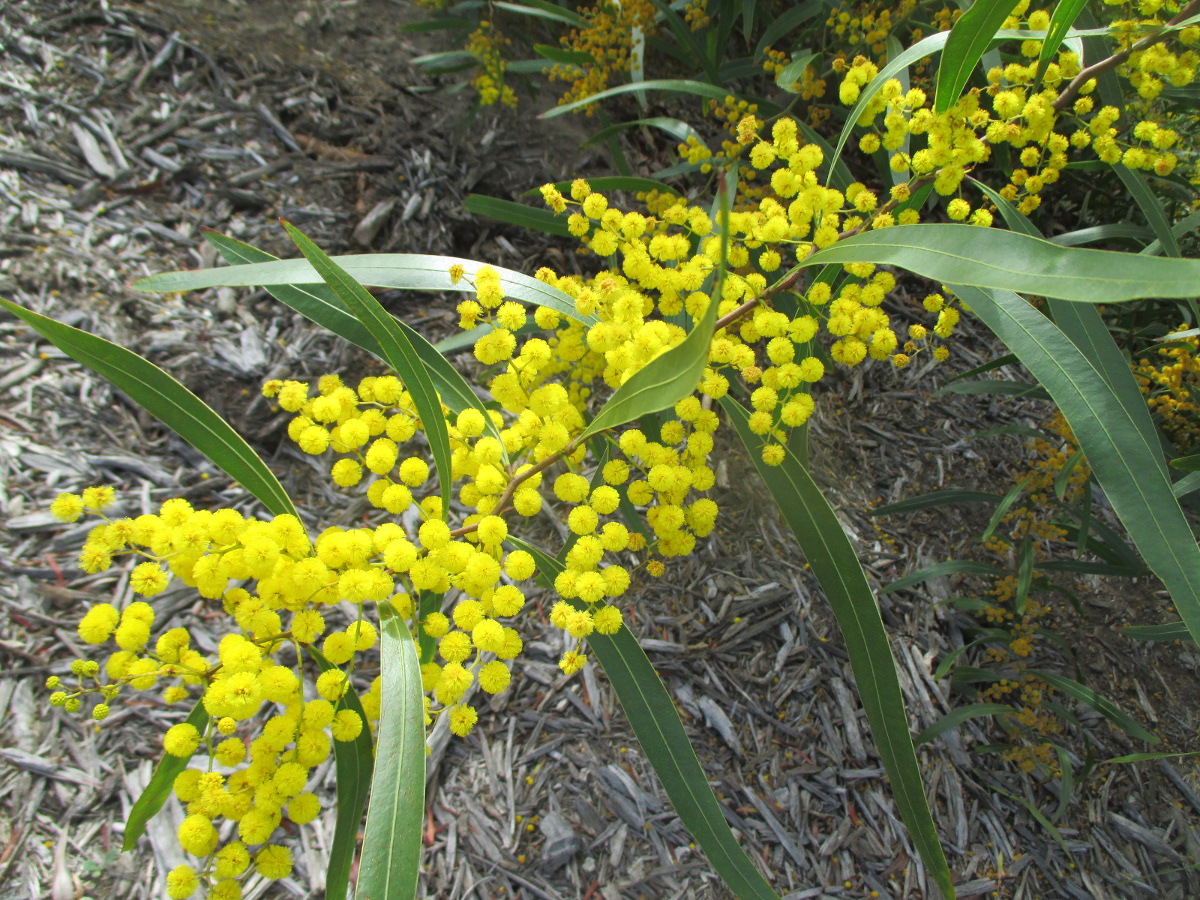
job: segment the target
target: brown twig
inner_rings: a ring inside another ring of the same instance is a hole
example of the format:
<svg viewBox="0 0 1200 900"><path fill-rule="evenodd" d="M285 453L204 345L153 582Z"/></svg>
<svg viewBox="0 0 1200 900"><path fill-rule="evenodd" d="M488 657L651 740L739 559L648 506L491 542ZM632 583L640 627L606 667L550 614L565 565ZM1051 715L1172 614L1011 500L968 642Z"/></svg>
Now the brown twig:
<svg viewBox="0 0 1200 900"><path fill-rule="evenodd" d="M1193 0L1189 4L1167 23L1162 29L1143 38L1126 48L1080 71L1052 103L1053 111L1060 112L1069 103L1088 80L1123 63L1133 54L1163 40L1170 32L1173 26L1196 14L1200 9L1200 0Z"/></svg>

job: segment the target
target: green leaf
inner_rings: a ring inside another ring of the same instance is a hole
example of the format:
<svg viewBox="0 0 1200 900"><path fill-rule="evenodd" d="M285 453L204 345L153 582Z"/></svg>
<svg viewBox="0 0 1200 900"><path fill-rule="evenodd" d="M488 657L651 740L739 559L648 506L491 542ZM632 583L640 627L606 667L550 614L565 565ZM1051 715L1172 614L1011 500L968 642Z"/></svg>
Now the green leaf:
<svg viewBox="0 0 1200 900"><path fill-rule="evenodd" d="M1174 469L1191 472L1200 471L1200 454L1195 454L1187 456L1179 457L1170 460L1169 466Z"/></svg>
<svg viewBox="0 0 1200 900"><path fill-rule="evenodd" d="M935 113L943 113L956 103L966 86L971 74L1016 4L1015 0L976 0L953 26L945 45L937 71L933 109Z"/></svg>
<svg viewBox="0 0 1200 900"><path fill-rule="evenodd" d="M492 4L497 8L524 16L557 22L579 28L587 28L587 22L578 14L571 10L562 7L548 0L528 0L523 4L498 1Z"/></svg>
<svg viewBox="0 0 1200 900"><path fill-rule="evenodd" d="M412 398L435 463L442 500L442 520L446 519L449 513L452 487L451 458L448 429L441 402L426 367L397 321L380 305L379 301L335 263L308 238L285 220L284 227L297 246L349 311L356 317L378 342L388 363L397 374Z"/></svg>
<svg viewBox="0 0 1200 900"><path fill-rule="evenodd" d="M914 738L914 746L920 746L931 741L971 719L987 716L995 716L1017 713L1016 709L1007 705L992 703L980 703L960 707L945 715Z"/></svg>
<svg viewBox="0 0 1200 900"><path fill-rule="evenodd" d="M1151 444L1106 381L1074 344L1057 327L1023 299L1009 292L952 287L971 307L975 314L1015 353L1052 396L1066 418L1097 479L1147 565L1163 580L1193 639L1200 643L1200 551L1164 472L1157 461L1158 445Z"/></svg>
<svg viewBox="0 0 1200 900"><path fill-rule="evenodd" d="M1082 450L1076 450L1065 462L1055 477L1054 482L1055 495L1060 502L1064 500L1070 484L1070 480L1075 470L1085 459Z"/></svg>
<svg viewBox="0 0 1200 900"><path fill-rule="evenodd" d="M551 45L541 44L534 44L533 48L539 55L552 62L568 66L584 67L595 66L595 59L592 54L585 51L574 51Z"/></svg>
<svg viewBox="0 0 1200 900"><path fill-rule="evenodd" d="M1111 223L1104 225L1094 226L1060 234L1050 238L1051 242L1065 247L1080 246L1092 243L1110 242L1116 240L1126 240L1131 241L1142 247L1153 237L1153 233L1145 227L1124 223Z"/></svg>
<svg viewBox="0 0 1200 900"><path fill-rule="evenodd" d="M894 265L942 283L1006 290L1093 304L1153 297L1189 298L1195 295L1200 276L1200 260L1156 259L1136 254L1061 247L1039 238L991 228L953 224L916 224L875 230L848 237L808 257L802 266L864 262Z"/></svg>
<svg viewBox="0 0 1200 900"><path fill-rule="evenodd" d="M581 435L581 440L655 412L671 407L694 391L701 380L706 366L725 274L729 235L728 224L729 201L724 190L718 194L721 209L717 217L721 240L720 254L715 274L711 277L711 299L703 315L681 343L663 353L634 374L614 392ZM736 181L736 174L731 172L725 176L732 181Z"/></svg>
<svg viewBox="0 0 1200 900"><path fill-rule="evenodd" d="M933 396L944 394L971 395L993 395L1032 399L1049 399L1043 389L1036 384L1021 381L973 380L955 381L949 383L933 392Z"/></svg>
<svg viewBox="0 0 1200 900"><path fill-rule="evenodd" d="M176 778L188 765L191 757L180 757L165 753L156 766L149 782L131 809L126 822L122 846L123 853L134 848L139 837L144 833L146 825L159 811L170 795ZM198 701L186 720L203 736L210 717L202 702Z"/></svg>
<svg viewBox="0 0 1200 900"><path fill-rule="evenodd" d="M943 489L878 507L870 512L870 517L914 512L926 508L967 503L998 503L1003 497L994 493L960 489Z"/></svg>
<svg viewBox="0 0 1200 900"><path fill-rule="evenodd" d="M654 667L629 629L624 626L611 637L593 633L586 640L603 668L640 744L680 818L733 894L743 900L778 900L776 895L732 835L721 807L696 756L677 711ZM534 555L540 575L550 585L564 566L553 557L533 545L509 536L508 542ZM578 601L568 601L579 608Z"/></svg>
<svg viewBox="0 0 1200 900"><path fill-rule="evenodd" d="M1183 621L1155 625L1129 626L1122 629L1122 635L1136 640L1149 641L1184 641L1191 640L1191 635Z"/></svg>
<svg viewBox="0 0 1200 900"><path fill-rule="evenodd" d="M656 79L622 85L595 93L580 100L558 106L540 114L538 118L543 119L554 118L612 97L640 91L666 91L679 94L692 94L722 101L729 93L729 89L702 82L678 79Z"/></svg>
<svg viewBox="0 0 1200 900"><path fill-rule="evenodd" d="M936 577L958 574L970 574L992 576L1004 574L999 568L988 564L970 560L950 560L945 562L921 568L887 585L881 589L883 593L890 593L905 589ZM993 496L993 500L998 500L998 497Z"/></svg>
<svg viewBox="0 0 1200 900"><path fill-rule="evenodd" d="M452 291L474 294L475 289L470 282L485 263L451 257L417 254L367 254L337 257L332 260L359 284L408 290ZM155 292L189 291L220 286L258 286L323 284L323 280L306 260L302 258L201 270L162 273L134 282L134 289ZM595 324L595 316L583 316L576 311L574 299L565 292L518 272L498 266L491 266L500 276L502 289L508 298L551 308L585 325ZM451 281L449 271L452 265L462 265L465 276L456 284Z"/></svg>
<svg viewBox="0 0 1200 900"><path fill-rule="evenodd" d="M626 130L637 127L655 128L665 133L680 143L686 143L690 136L702 140L701 136L691 125L676 118L664 117L651 117L614 124L602 129L591 136L581 144L581 148L591 146L602 142Z"/></svg>
<svg viewBox="0 0 1200 900"><path fill-rule="evenodd" d="M1188 757L1200 755L1200 751L1191 751L1189 752L1159 752L1137 753L1110 759L1103 761L1105 765L1157 760L1167 758Z"/></svg>
<svg viewBox="0 0 1200 900"><path fill-rule="evenodd" d="M1047 67L1057 53L1068 31L1088 0L1059 0L1051 17L1039 57L1035 80L1039 85Z"/></svg>
<svg viewBox="0 0 1200 900"><path fill-rule="evenodd" d="M566 216L557 216L552 211L542 208L531 207L517 202L476 194L470 194L464 203L464 207L468 212L520 227L564 237L570 237Z"/></svg>
<svg viewBox="0 0 1200 900"><path fill-rule="evenodd" d="M950 32L939 32L924 38L895 58L890 58L888 62L879 72L861 91L858 99L848 114L834 151L830 158L832 162L837 162L863 111L887 81L914 62L943 50Z"/></svg>
<svg viewBox="0 0 1200 900"><path fill-rule="evenodd" d="M326 286L300 287L282 285L267 289L269 293L280 302L314 322L382 360L384 356L379 343L359 320L349 313L336 294ZM407 337L428 371L444 403L456 414L468 408L475 408L484 414L486 430L494 437L499 438L499 433L480 399L463 377L445 358L441 345L468 333L458 333L438 345L432 345L421 335L401 320L396 321ZM277 258L242 242L211 231L204 235L231 265L272 261ZM465 343L470 345L491 327L484 326Z"/></svg>
<svg viewBox="0 0 1200 900"><path fill-rule="evenodd" d="M592 190L598 192L624 191L633 192L644 192L657 191L670 194L679 195L678 190L663 182L654 179L639 177L619 176L604 176L585 179ZM555 187L564 193L569 191L572 181L558 182ZM527 192L531 194L537 191Z"/></svg>
<svg viewBox="0 0 1200 900"><path fill-rule="evenodd" d="M1181 498L1200 489L1200 472L1192 472L1172 485L1172 492L1176 498Z"/></svg>
<svg viewBox="0 0 1200 900"><path fill-rule="evenodd" d="M1014 505L1024 492L1026 485L1032 476L1026 476L1011 487L997 505L990 518L989 522L982 535L978 539L980 543L986 542L1001 523L1010 508Z"/></svg>
<svg viewBox="0 0 1200 900"><path fill-rule="evenodd" d="M1118 175L1155 234L1157 240L1169 257L1181 257L1181 250L1164 211L1162 203L1149 187L1145 177L1142 173L1128 168L1120 163L1112 164L1113 171Z"/></svg>
<svg viewBox="0 0 1200 900"><path fill-rule="evenodd" d="M818 16L825 18L827 14L826 3L821 0L804 0L802 2L787 6L780 15L773 17L760 36L755 52L756 58L764 53L767 47L773 46L794 29Z"/></svg>
<svg viewBox="0 0 1200 900"><path fill-rule="evenodd" d="M775 81L777 86L789 93L799 93L793 86L800 82L806 69L819 55L818 53L810 52L801 54L795 58L782 69L776 73Z"/></svg>
<svg viewBox="0 0 1200 900"><path fill-rule="evenodd" d="M423 692L416 646L402 618L389 603L379 604L381 623L381 716L377 732L377 751L355 900L404 900L415 896L421 857L426 768Z"/></svg>
<svg viewBox="0 0 1200 900"><path fill-rule="evenodd" d="M1043 680L1061 692L1083 703L1102 715L1115 725L1131 736L1149 743L1158 743L1159 739L1132 719L1109 700L1086 686L1072 679L1042 670L1031 669L1028 673Z"/></svg>
<svg viewBox="0 0 1200 900"><path fill-rule="evenodd" d="M0 297L0 304L68 355L114 384L145 410L157 418L251 493L272 513L297 515L294 505L275 475L250 446L229 424L170 374L131 351L91 334L40 315Z"/></svg>
<svg viewBox="0 0 1200 900"><path fill-rule="evenodd" d="M374 762L373 744L367 717L356 692L351 687L337 703L336 710L349 709L358 714L363 724L363 729L353 741L332 741L335 760L337 808L334 836L331 845L326 875L325 900L345 900L358 844L358 835L371 784ZM315 647L309 646L308 651L323 672L335 668Z"/></svg>
<svg viewBox="0 0 1200 900"><path fill-rule="evenodd" d="M854 550L837 517L806 469L786 449L783 464L774 468L762 462L763 439L749 430L749 412L728 394L719 401L735 427L758 472L798 542L831 605L844 638L858 688L878 751L888 774L898 808L924 864L945 897L956 896L949 871L931 815L910 733L904 702L888 638L876 602Z"/></svg>

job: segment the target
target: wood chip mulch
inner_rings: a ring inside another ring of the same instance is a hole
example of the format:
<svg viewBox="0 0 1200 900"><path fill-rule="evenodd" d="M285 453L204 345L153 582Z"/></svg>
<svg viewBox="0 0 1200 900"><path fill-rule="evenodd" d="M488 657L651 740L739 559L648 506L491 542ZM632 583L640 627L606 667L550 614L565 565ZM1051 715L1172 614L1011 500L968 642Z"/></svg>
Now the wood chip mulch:
<svg viewBox="0 0 1200 900"><path fill-rule="evenodd" d="M367 509L331 488L311 462L290 448L257 388L263 379L362 370L371 363L276 304L265 293L224 289L186 296L140 295L126 285L151 272L215 264L201 231L212 227L281 255L293 255L274 219L285 215L332 252L402 251L474 256L522 270L578 264L564 246L468 217L461 202L471 190L506 197L581 169L575 132L513 135L513 118L468 115L467 96L443 97L404 61L436 47L379 27L418 14L383 0L268 4L253 24L261 53L215 41L255 4L214 4L207 26L193 3L31 0L0 5L0 295L134 349L177 375L253 440L316 524L356 523ZM125 569L85 576L74 559L88 526L61 526L46 511L54 495L102 482L117 486L125 513L147 512L171 496L254 512L251 497L108 385L6 315L0 329L0 900L162 897L164 872L184 860L173 835L183 811L172 799L133 852L119 854L125 816L149 778L163 731L182 716L151 693L119 704L102 726L48 707L43 681L86 654L74 627L89 602L130 599ZM900 822L867 729L835 622L791 537L732 445L719 445L721 522L702 550L659 580L638 579L627 615L670 690L737 837L786 899L934 896ZM535 612L525 623L527 646L511 690L483 705L479 727L466 742L435 732L430 763L423 896L451 898L720 898L729 896L672 811L598 666L566 679L556 667L562 637ZM1024 805L1051 812L1059 786L1039 783L974 749L997 738L979 719L918 751L960 898L1200 897L1199 779L1189 760L1097 769L1059 823L1059 846ZM1017 458L971 436L994 425L1036 422L1036 404L928 394L995 351L970 325L946 369L856 374L822 396L813 438L814 468L877 586L957 553L981 524L943 511L894 522L867 518L869 508L942 486L1004 488ZM1113 633L1122 589L1146 595L1152 585L1102 590L1080 635L1098 674L1138 688L1131 708L1152 727L1194 736L1197 657L1176 649L1164 671L1157 647L1130 646ZM946 579L924 592L880 596L915 734L963 701L931 673L970 623L944 605L954 588ZM249 881L246 898L320 897L333 823L333 769L326 764L316 778L331 805L315 824L290 833L297 871L281 882ZM159 623L184 616L202 650L214 649L223 625L182 587L158 598ZM385 302L430 336L449 333L455 319L447 302L385 292ZM1074 763L1143 749L1091 718L1089 745L1070 748Z"/></svg>

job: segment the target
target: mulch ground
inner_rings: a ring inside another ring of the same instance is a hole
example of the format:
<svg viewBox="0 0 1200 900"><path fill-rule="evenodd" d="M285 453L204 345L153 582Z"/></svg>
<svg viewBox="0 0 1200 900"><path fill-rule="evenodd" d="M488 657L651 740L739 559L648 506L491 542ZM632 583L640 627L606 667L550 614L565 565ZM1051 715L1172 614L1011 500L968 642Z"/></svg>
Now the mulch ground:
<svg viewBox="0 0 1200 900"><path fill-rule="evenodd" d="M172 372L241 429L279 473L314 525L357 523L367 506L335 490L289 444L256 388L266 378L374 371L369 360L257 292L223 289L183 296L141 295L126 285L149 273L215 264L201 231L211 227L281 255L293 255L275 219L285 215L330 252L405 251L476 257L520 270L581 265L566 245L471 217L461 207L468 192L511 198L545 181L601 169L603 161L578 150L582 125L541 126L509 113L470 113L470 98L418 74L407 61L438 46L396 30L420 13L386 0L236 3L29 0L0 5L0 293L29 308L126 345ZM143 512L176 495L200 505L255 509L244 491L112 388L6 315L0 328L0 900L163 897L163 873L183 860L173 835L182 810L171 800L133 852L119 854L125 816L149 777L163 730L183 716L151 695L120 705L102 726L48 707L43 681L84 653L73 628L88 602L128 598L127 572L84 575L73 562L87 527L62 527L45 511L56 493L102 482L117 485L126 512ZM788 533L731 443L718 445L720 526L702 550L659 580L640 578L629 599L629 619L673 695L735 833L784 898L933 897L902 828L854 694L853 678L832 616ZM597 666L569 680L555 668L562 637L534 612L524 624L527 645L512 689L483 706L479 727L465 742L433 735L423 896L450 898L720 898L728 895L671 810ZM1053 811L1062 785L1035 781L978 749L998 738L977 720L919 750L936 819L963 898L1197 897L1199 778L1188 760L1094 769L1059 822L1060 845L1029 810ZM895 521L868 518L871 507L948 485L1005 491L1022 456L1015 443L973 436L996 425L1041 421L1037 403L929 393L996 350L969 324L952 362L934 370L857 372L822 395L812 433L814 474L828 489L870 575L881 586L920 566L957 556L984 521L943 511ZM1177 749L1194 748L1197 656L1174 647L1132 645L1115 634L1132 606L1167 619L1156 585L1094 582L1084 598L1085 611L1056 621L1098 684ZM923 591L880 596L915 734L963 701L931 673L972 624L946 607L955 586L944 580ZM320 897L333 822L331 766L316 779L332 803L314 824L290 834L298 865L289 880L248 882L246 897ZM431 338L450 333L455 319L445 299L384 292L385 304ZM1084 711L1073 763L1143 749ZM220 632L185 588L159 597L160 620L185 614L200 646L214 646Z"/></svg>

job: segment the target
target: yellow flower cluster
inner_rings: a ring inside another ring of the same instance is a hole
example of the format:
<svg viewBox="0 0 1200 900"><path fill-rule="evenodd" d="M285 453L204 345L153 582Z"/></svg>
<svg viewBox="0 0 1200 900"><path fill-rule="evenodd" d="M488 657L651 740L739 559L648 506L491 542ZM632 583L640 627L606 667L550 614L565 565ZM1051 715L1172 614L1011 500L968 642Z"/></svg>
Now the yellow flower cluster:
<svg viewBox="0 0 1200 900"><path fill-rule="evenodd" d="M887 54L887 38L900 22L906 19L917 5L916 0L903 0L898 4L878 9L879 4L871 2L856 4L846 1L831 9L826 25L837 46L846 46L853 52L861 52L865 49L870 51L880 63L885 62Z"/></svg>
<svg viewBox="0 0 1200 900"><path fill-rule="evenodd" d="M340 703L350 684L346 665L377 642L376 628L361 618L338 631L325 620L339 601L387 600L394 587L386 570L361 568L362 547L345 532L330 530L313 545L298 519L286 514L267 521L248 519L234 509L195 510L184 499L168 499L155 514L113 518L103 512L113 501L112 488L90 488L80 496L67 494L57 497L51 511L68 522L89 510L104 518L88 535L78 562L88 572L104 571L123 555L146 560L133 566L128 583L134 593L150 599L162 593L174 578L194 589L203 598L219 602L238 630L223 636L213 656L196 649L187 627L168 627L151 640L157 622L154 606L140 599L119 610L110 603L95 603L79 621L78 634L87 645L116 644L103 663L80 659L71 669L80 678L74 691L55 691L50 702L75 711L83 694L97 693L103 701L92 714L101 720L121 690L149 691L165 683L164 698L174 704L198 691L205 715L202 726L182 722L165 733L164 751L188 759L200 750L204 768L187 769L176 779L173 790L188 810L177 835L184 850L205 860L198 868L184 864L168 877L169 897L189 897L205 880L212 900L237 900L241 895L240 877L253 871L271 880L287 876L292 867L290 850L269 841L285 819L300 825L314 819L321 807L315 795L305 790L312 770L329 756L332 740L353 741L366 725L357 711ZM313 697L305 699L302 667L307 651L319 648L333 667L316 678ZM361 701L369 718L379 718L378 681ZM236 822L236 836L218 849L220 821ZM249 722L265 718L256 738ZM254 593L240 585L258 582Z"/></svg>
<svg viewBox="0 0 1200 900"><path fill-rule="evenodd" d="M640 52L635 45L635 30L648 37L655 31L656 8L649 0L599 0L596 4L579 11L585 23L583 27L574 29L560 39L564 49L588 54L593 62L585 66L555 65L549 71L550 79L567 82L569 86L559 105L584 98L607 88L612 77L629 71L635 53ZM587 115L593 114L595 107L591 105L585 109Z"/></svg>
<svg viewBox="0 0 1200 900"><path fill-rule="evenodd" d="M819 146L800 143L794 119L777 120L770 140L759 139L752 116L741 129L751 165L768 180L775 195L730 216L729 273L718 301L718 328L709 349L709 366L699 387L700 396L716 400L728 390L731 376L752 385L750 428L769 439L763 458L774 465L782 461L787 430L804 425L814 409L810 389L827 371L815 342L822 331L834 338L827 353L834 362L852 367L869 358L907 364L883 301L895 284L892 274L869 265L846 266L848 277L835 289L822 280L795 291L795 275L780 273L786 263L836 241L842 230L892 225L891 214L877 211L878 198L862 184L853 184L845 194L822 185L815 172L825 158ZM614 266L589 279L556 277L544 270L539 276L575 297L578 310L601 320L585 330L572 321L559 333L571 346L584 345L588 351L573 364L596 374L614 388L663 352L681 342L687 332L678 320L697 322L712 300L703 288L721 247L707 211L678 199L661 205L656 218L610 208L607 198L577 180L568 199L548 184L542 192L552 210L569 213L568 228L595 253L614 260ZM932 332L944 339L952 334L960 313L939 298L926 304L939 318ZM682 415L670 427L684 437L690 420Z"/></svg>
<svg viewBox="0 0 1200 900"><path fill-rule="evenodd" d="M465 48L477 61L481 70L471 83L478 93L481 105L493 105L498 102L510 108L517 106L517 98L511 87L505 83L506 64L502 52L508 41L499 35L490 21L485 20L480 22L479 26L469 37Z"/></svg>
<svg viewBox="0 0 1200 900"><path fill-rule="evenodd" d="M1174 340L1156 350L1157 361L1151 356L1143 357L1133 369L1138 386L1147 397L1147 402L1164 432L1180 454L1194 453L1200 444L1200 406L1194 398L1200 390L1200 338L1193 336ZM1190 327L1185 323L1177 330L1184 331Z"/></svg>

